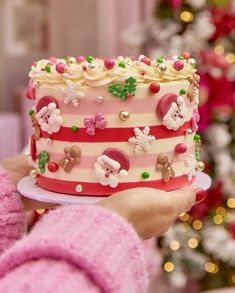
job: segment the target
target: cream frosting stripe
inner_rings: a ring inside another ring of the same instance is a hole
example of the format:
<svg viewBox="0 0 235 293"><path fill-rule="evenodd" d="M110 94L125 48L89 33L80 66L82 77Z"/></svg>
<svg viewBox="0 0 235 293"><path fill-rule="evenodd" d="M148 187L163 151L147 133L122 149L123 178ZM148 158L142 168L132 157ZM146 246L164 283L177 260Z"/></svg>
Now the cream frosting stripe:
<svg viewBox="0 0 235 293"><path fill-rule="evenodd" d="M81 149L82 155L93 156L98 156L103 153L104 150L108 148L115 148L119 149L124 150L127 155L131 155L135 154L134 149L134 145L128 142L113 142L89 143L79 142L75 143L59 141L54 141L52 145L47 144L47 139L41 138L37 143L37 153L45 150L52 153L56 153L63 154L64 148L67 146L71 146L77 143ZM162 139L158 140L156 135L156 139L151 145L151 151L148 153L151 154L152 153L171 152L175 145L179 143L185 143L189 147L194 145L193 135L188 135L186 136L178 136L178 137ZM143 156L143 161L145 153L140 153L139 156Z"/></svg>
<svg viewBox="0 0 235 293"><path fill-rule="evenodd" d="M43 176L54 179L71 181L84 182L94 182L98 183L98 181L95 175L95 172L93 168L91 169L81 169L75 168L77 169L73 169L71 173L67 173L62 170L55 172L57 173L53 173L49 172L46 168L46 172L43 175ZM146 181L157 180L162 179L161 173L160 171L156 171L155 166L151 166L153 167L141 168L130 168L128 172L128 176L129 177L120 179L120 182L127 182ZM172 165L175 171L176 176L182 176L186 170L186 168L183 160L182 162L178 162ZM142 179L141 175L144 171L148 171L150 175L151 176L147 179Z"/></svg>

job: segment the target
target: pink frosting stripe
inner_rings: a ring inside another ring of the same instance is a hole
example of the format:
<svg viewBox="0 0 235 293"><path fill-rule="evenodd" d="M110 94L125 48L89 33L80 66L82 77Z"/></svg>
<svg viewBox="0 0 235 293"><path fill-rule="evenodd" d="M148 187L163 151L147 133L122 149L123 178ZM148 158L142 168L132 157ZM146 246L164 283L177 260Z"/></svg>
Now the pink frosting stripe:
<svg viewBox="0 0 235 293"><path fill-rule="evenodd" d="M101 112L104 114L115 114L121 110L127 110L131 113L144 113L155 112L156 106L160 97L147 97L149 98L138 99L134 100L134 98L128 100L122 101L118 99L107 99L102 103L98 103L95 99L91 99L87 98L85 103L81 103L77 108L72 106L69 104L64 104L63 100L59 99L57 101L59 107L63 114L80 115L91 115L91 113ZM188 108L192 108L193 104L187 101L189 99L185 99L186 101L186 105Z"/></svg>
<svg viewBox="0 0 235 293"><path fill-rule="evenodd" d="M155 163L157 156L161 153L157 153L153 154L144 154L144 156L140 155L133 155L129 156L129 157L131 164L131 168L136 168L153 166ZM80 164L75 167L75 168L82 169L89 169L93 168L93 166L97 158L96 156L90 156L82 155ZM167 152L166 154L171 158L172 158L174 163L183 161L188 155L194 152L195 147L193 146L192 146L187 149L186 153L185 153L181 155L177 155L173 152ZM58 162L63 156L63 155L56 153L50 153L50 161L53 162Z"/></svg>

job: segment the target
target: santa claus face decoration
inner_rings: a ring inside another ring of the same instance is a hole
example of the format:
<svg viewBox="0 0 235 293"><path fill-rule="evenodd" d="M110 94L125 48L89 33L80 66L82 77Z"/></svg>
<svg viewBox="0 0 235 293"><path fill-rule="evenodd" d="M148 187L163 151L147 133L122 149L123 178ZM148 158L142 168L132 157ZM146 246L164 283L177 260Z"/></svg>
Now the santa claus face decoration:
<svg viewBox="0 0 235 293"><path fill-rule="evenodd" d="M58 108L57 102L56 99L50 96L45 96L41 98L37 104L36 109L37 113L35 117L36 117L38 123L41 129L49 134L55 133L59 131L63 123L63 119L61 113L61 112Z"/></svg>
<svg viewBox="0 0 235 293"><path fill-rule="evenodd" d="M129 176L128 175L128 171L130 167L130 161L128 157L125 152L122 151L114 148L109 148L104 151L102 155L98 157L94 165L94 168L96 176L100 184L105 186L109 186L113 188L117 187L121 178Z"/></svg>
<svg viewBox="0 0 235 293"><path fill-rule="evenodd" d="M185 104L184 98L173 93L168 93L162 97L157 105L156 110L156 112L158 116L166 127L168 129L173 130L177 130L184 124L188 110Z"/></svg>

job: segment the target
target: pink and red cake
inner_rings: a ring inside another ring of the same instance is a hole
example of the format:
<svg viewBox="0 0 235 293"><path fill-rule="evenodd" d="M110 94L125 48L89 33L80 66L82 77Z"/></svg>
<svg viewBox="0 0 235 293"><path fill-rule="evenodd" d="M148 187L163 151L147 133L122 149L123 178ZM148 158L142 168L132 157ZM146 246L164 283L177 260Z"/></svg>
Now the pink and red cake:
<svg viewBox="0 0 235 293"><path fill-rule="evenodd" d="M40 187L51 191L68 194L79 195L106 196L121 190L136 187L151 187L166 190L173 190L192 183L195 177L195 170L202 169L203 163L199 161L200 136L196 134L199 119L198 110L198 100L199 77L196 73L195 60L186 53L180 56L166 57L160 57L154 60L142 55L137 59L130 57L119 57L115 59L105 59L79 56L61 59L53 58L38 61L33 64L29 75L30 81L26 96L35 100L35 105L30 113L34 133L30 139L31 163L34 167L33 173Z"/></svg>

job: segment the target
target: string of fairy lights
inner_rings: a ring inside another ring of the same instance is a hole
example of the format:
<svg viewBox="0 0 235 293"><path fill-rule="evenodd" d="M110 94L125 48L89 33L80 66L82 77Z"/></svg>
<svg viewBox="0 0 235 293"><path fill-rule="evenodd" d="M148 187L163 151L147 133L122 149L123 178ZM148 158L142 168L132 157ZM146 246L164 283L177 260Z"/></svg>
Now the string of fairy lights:
<svg viewBox="0 0 235 293"><path fill-rule="evenodd" d="M222 225L226 222L229 217L231 211L235 210L235 198L228 198L225 206L220 206L216 208L214 214L212 218L213 224L218 225ZM181 241L185 241L185 238L180 239L174 239L169 242L169 247L172 252L173 253L177 251L186 246L190 249L194 250L198 248L201 243L202 239L200 233L195 233L196 236L188 239L186 244ZM198 232L204 228L204 222L198 219L193 219L189 213L182 213L179 218L180 222L183 223L185 231L192 229L196 232ZM204 268L205 273L212 274L217 274L220 270L220 260L215 260L212 258L205 263ZM163 268L166 273L171 273L175 270L177 265L171 259L169 262L168 258L163 264ZM235 272L231 272L230 281L231 285L235 285Z"/></svg>

